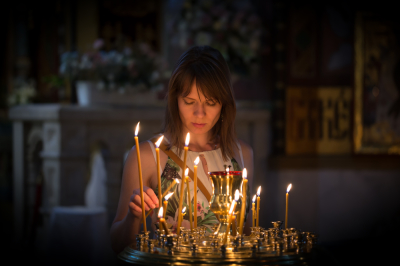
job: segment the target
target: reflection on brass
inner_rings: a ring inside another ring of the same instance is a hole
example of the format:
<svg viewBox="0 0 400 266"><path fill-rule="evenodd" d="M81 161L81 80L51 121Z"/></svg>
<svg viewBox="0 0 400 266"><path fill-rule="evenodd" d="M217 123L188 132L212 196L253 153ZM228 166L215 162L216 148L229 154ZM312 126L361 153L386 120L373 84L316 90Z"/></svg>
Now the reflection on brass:
<svg viewBox="0 0 400 266"><path fill-rule="evenodd" d="M274 221L271 228L265 229L261 227L251 227L251 234L234 236L229 233L226 244L222 245L227 224L227 217L236 189L240 189L242 177L240 172L232 172L228 175L224 172L216 172L210 173L213 187L213 194L210 204L210 209L220 217L220 223L213 225L212 233L208 234L205 226L194 228L193 232L181 226L180 235L172 234L166 235L164 230L155 229L155 239L149 239L149 232L142 232L136 236L136 242L124 249L118 256L119 261L126 264L145 265L185 265L189 264L202 265L213 265L217 264L232 265L252 265L256 264L267 265L312 265L315 258L312 253L319 237L313 232L302 232L294 228L282 229L282 221ZM239 200L235 212L237 216L241 208Z"/></svg>
<svg viewBox="0 0 400 266"><path fill-rule="evenodd" d="M219 229L219 233L223 233L226 231L228 214L230 207L230 205L234 199L234 195L237 188L240 192L241 188L242 177L241 172L237 171L230 171L228 175L227 172L211 172L210 176L212 183L213 191L213 195L210 202L210 210L214 212L218 219L221 224ZM237 216L241 208L241 201L238 201L236 207L234 211Z"/></svg>

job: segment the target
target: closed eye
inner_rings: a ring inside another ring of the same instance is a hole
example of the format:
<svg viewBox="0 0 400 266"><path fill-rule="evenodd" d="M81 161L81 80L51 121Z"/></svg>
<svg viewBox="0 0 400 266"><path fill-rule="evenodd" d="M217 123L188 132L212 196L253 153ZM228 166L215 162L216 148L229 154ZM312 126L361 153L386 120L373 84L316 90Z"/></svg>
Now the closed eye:
<svg viewBox="0 0 400 266"><path fill-rule="evenodd" d="M195 102L192 101L192 102L189 101L188 103L185 99L184 102L186 105L191 105Z"/></svg>

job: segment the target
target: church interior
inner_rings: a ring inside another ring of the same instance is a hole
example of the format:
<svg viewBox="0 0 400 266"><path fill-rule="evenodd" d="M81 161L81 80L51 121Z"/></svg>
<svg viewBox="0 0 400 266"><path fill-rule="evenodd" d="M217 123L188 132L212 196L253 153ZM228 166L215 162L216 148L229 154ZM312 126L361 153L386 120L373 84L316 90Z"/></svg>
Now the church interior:
<svg viewBox="0 0 400 266"><path fill-rule="evenodd" d="M0 45L0 181L1 243L12 260L57 265L74 256L78 258L77 264L116 265L119 261L110 246L109 230L117 209L125 156L135 143L133 127L140 121L140 140L146 140L160 132L165 113L165 98L171 73L180 55L194 45L209 45L219 50L227 61L230 70L237 111L235 123L237 136L252 147L254 159L254 176L249 192L254 195L258 187L262 186L261 199L260 226L270 229L272 221L285 221L285 195L288 184L292 184L288 209L290 226L318 234L318 244L326 259L326 265L360 265L373 262L378 265L388 263L399 250L400 202L400 47L400 22L395 6L389 1L353 1L215 0L149 0L145 1L109 0L75 0L37 1L15 0L0 9L0 27L4 40Z"/></svg>

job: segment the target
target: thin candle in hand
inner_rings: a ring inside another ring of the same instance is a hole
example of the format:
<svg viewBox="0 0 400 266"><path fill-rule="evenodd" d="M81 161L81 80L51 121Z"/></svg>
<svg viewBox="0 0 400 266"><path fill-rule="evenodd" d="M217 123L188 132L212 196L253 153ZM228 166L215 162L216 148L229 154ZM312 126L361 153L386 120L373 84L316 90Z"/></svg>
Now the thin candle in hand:
<svg viewBox="0 0 400 266"><path fill-rule="evenodd" d="M197 157L194 162L194 228L197 228L197 169L199 161L200 160L199 157Z"/></svg>

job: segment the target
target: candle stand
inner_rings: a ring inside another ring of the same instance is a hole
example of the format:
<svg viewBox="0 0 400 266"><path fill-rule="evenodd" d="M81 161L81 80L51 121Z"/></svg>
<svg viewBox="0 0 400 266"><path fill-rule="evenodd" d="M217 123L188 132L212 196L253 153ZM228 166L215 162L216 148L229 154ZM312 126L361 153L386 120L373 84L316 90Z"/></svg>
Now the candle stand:
<svg viewBox="0 0 400 266"><path fill-rule="evenodd" d="M212 233L207 233L207 228L203 226L198 227L191 230L181 226L179 234L170 234L166 235L164 230L156 229L155 234L155 239L149 239L149 232L143 232L137 235L137 241L124 249L118 256L119 261L123 264L150 265L179 265L194 264L213 265L217 264L226 265L253 265L257 264L268 265L312 265L313 251L317 241L317 234L310 232L302 232L294 228L282 229L283 221L274 221L271 228L251 227L251 235L238 234L235 236L231 235L232 231L227 230L230 206L234 198L234 192L241 187L242 180L241 172L211 172L210 176L212 181L213 193L210 203L210 208L220 221L212 229ZM241 204L246 204L247 199L241 199L234 210L235 215L240 214ZM226 232L231 232L227 237L226 245L222 243ZM249 208L245 208L247 213Z"/></svg>

